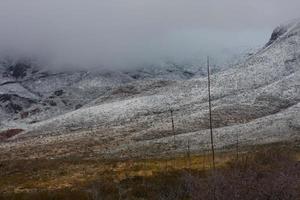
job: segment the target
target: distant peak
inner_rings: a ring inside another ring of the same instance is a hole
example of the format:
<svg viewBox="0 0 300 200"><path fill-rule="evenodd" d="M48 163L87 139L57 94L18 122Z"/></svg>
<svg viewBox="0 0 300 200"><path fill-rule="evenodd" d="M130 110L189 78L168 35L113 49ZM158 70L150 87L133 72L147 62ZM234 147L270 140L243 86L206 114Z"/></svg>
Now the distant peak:
<svg viewBox="0 0 300 200"><path fill-rule="evenodd" d="M276 27L273 31L270 39L266 45L266 47L271 45L272 44L282 36L288 32L294 30L294 28L300 28L300 18L296 19L290 20Z"/></svg>

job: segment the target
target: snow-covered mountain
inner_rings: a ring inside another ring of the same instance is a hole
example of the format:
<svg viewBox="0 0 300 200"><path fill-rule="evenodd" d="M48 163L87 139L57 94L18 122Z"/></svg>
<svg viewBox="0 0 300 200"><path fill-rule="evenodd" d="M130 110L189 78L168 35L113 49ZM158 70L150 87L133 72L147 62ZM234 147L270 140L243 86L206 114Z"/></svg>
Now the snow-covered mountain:
<svg viewBox="0 0 300 200"><path fill-rule="evenodd" d="M203 75L201 67L189 64L179 64L170 62L166 62L159 64L127 70L105 70L93 71L71 70L67 71L49 70L45 67L35 62L28 60L20 60L14 61L11 59L2 59L0 66L0 74L1 78L0 83L0 118L2 122L1 128L5 128L4 121L14 125L17 123L33 123L40 121L81 108L83 106L95 100L99 97L104 96L116 88L128 83L138 82L148 80L184 80Z"/></svg>
<svg viewBox="0 0 300 200"><path fill-rule="evenodd" d="M23 102L21 107L33 109L32 105L37 106L39 114L29 114L20 119L15 120L15 124L11 120L6 122L5 126L17 124L18 128L23 128L25 132L10 139L11 143L4 143L0 145L1 151L5 152L9 149L25 147L34 149L43 146L44 155L61 156L80 153L74 149L88 149L90 155L113 156L166 153L170 151L185 151L188 139L192 150L206 149L209 142L208 126L207 85L207 78L199 76L202 72L198 70L193 70L193 65L189 70L170 64L170 70L153 69L149 68L138 71L115 74L79 72L75 73L47 74L30 70L24 75L23 70L15 72L9 68L2 69L2 74L6 74L5 81L1 81L0 93L11 96L4 101L11 105L2 107L7 114L15 110L10 108L16 102ZM227 70L214 73L211 80L212 88L213 123L215 130L216 144L218 148L226 147L235 143L237 135L241 144L264 143L294 139L300 137L300 20L295 20L277 27L274 31L269 42L262 48L242 62ZM175 132L172 131L170 115L172 109L175 125ZM26 79L27 73L32 75L30 80ZM52 152L53 144L57 150ZM16 149L15 156L20 155ZM38 156L31 153L31 157ZM59 150L60 154L55 153Z"/></svg>

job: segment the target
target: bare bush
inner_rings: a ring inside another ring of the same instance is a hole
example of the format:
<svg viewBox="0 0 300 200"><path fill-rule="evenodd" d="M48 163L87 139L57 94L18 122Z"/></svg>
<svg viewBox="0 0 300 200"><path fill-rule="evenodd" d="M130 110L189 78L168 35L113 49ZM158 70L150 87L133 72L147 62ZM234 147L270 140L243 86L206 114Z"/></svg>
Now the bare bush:
<svg viewBox="0 0 300 200"><path fill-rule="evenodd" d="M260 200L297 200L300 196L300 164L297 162L292 160L289 155L285 155L286 152L264 151L255 154L247 159L242 159L237 163L233 164L231 163L228 168L216 171L213 175L204 178L188 175L184 176L185 185L188 185L189 191L189 195L192 200L202 200L213 199L212 189L215 189L215 199L220 200L241 200L239 199L247 200L251 200L255 199Z"/></svg>

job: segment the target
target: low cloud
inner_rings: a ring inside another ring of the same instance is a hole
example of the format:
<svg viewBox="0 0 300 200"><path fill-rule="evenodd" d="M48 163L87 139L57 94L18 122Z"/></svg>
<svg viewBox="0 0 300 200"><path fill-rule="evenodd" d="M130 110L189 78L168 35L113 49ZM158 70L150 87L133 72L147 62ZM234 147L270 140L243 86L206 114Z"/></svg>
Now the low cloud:
<svg viewBox="0 0 300 200"><path fill-rule="evenodd" d="M31 0L1 0L0 5L0 50L3 54L8 53L18 55L29 55L43 58L56 66L67 65L85 68L96 67L116 68L123 67L131 67L145 63L151 63L163 59L169 59L184 60L196 58L210 54L220 58L225 49L234 49L262 45L270 35L273 27L287 20L298 17L300 4L299 0L290 0L286 1L278 0L254 0L250 1L230 0L223 1L215 0L125 0Z"/></svg>

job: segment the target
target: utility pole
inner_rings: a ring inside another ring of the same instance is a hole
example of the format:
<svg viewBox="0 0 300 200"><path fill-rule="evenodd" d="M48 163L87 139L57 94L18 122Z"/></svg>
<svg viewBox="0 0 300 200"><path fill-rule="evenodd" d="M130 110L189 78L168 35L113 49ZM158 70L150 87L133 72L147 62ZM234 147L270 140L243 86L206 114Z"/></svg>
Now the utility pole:
<svg viewBox="0 0 300 200"><path fill-rule="evenodd" d="M237 136L236 141L236 161L240 160L239 159L239 133L237 132L236 138Z"/></svg>
<svg viewBox="0 0 300 200"><path fill-rule="evenodd" d="M174 146L175 144L176 136L175 131L174 118L173 114L173 110L174 109L170 108L171 119L172 127L172 131L174 139Z"/></svg>
<svg viewBox="0 0 300 200"><path fill-rule="evenodd" d="M191 157L190 144L190 140L188 137L187 146L187 151L188 165L188 170L191 170L191 164L192 166Z"/></svg>
<svg viewBox="0 0 300 200"><path fill-rule="evenodd" d="M208 81L208 92L209 108L209 118L210 132L211 142L212 158L213 166L213 170L215 170L215 158L214 141L213 132L212 121L212 117L211 100L211 90L210 86L211 88L210 81L210 61L208 56L207 58L207 65Z"/></svg>
<svg viewBox="0 0 300 200"><path fill-rule="evenodd" d="M209 109L209 120L210 128L211 146L212 155L213 173L213 184L212 199L214 200L216 199L215 176L215 158L214 141L213 133L212 120L212 116L211 101L211 97L210 80L210 64L209 55L207 58L207 64L208 82L208 91Z"/></svg>

